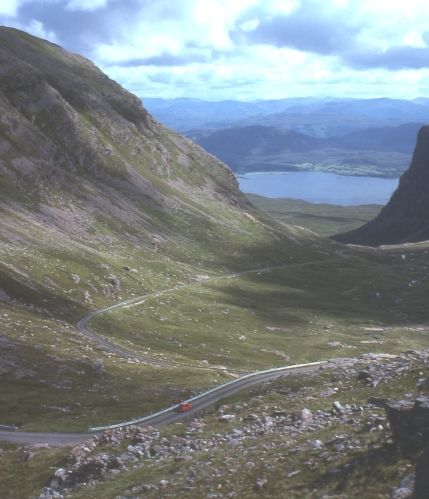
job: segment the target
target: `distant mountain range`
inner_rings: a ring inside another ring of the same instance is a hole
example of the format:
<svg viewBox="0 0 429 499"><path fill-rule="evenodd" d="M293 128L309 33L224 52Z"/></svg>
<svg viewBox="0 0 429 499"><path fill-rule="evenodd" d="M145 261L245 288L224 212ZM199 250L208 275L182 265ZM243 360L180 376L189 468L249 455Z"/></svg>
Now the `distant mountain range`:
<svg viewBox="0 0 429 499"><path fill-rule="evenodd" d="M429 99L421 98L412 101L382 98L376 99L332 99L297 98L290 99L247 102L231 101L209 102L193 99L144 99L144 103L152 114L163 123L185 134L208 151L224 161L237 172L256 171L283 171L298 170L327 171L343 174L397 177L405 171L409 164L418 129L429 121Z"/></svg>
<svg viewBox="0 0 429 499"><path fill-rule="evenodd" d="M302 98L292 99L245 102L231 100L212 102L196 99L182 98L174 99L144 98L143 103L153 116L164 124L181 132L202 128L218 129L227 127L247 119L258 118L284 112L291 107L306 103L310 104L317 101L313 99Z"/></svg>
<svg viewBox="0 0 429 499"><path fill-rule="evenodd" d="M354 174L388 177L397 177L408 167L418 131L421 126L419 123L410 123L393 127L373 128L352 132L340 137L320 138L307 135L291 130L275 127L257 126L259 125L223 129L212 132L191 132L189 136L208 151L226 163L238 173L265 170L275 171L320 169L345 174L349 173Z"/></svg>
<svg viewBox="0 0 429 499"><path fill-rule="evenodd" d="M227 101L211 102L195 99L173 99L143 98L144 105L154 117L169 127L182 132L201 129L210 129L214 130L239 126L260 125L286 128L319 137L327 137L344 135L356 130L394 126L407 123L429 123L429 99L420 98L413 101L383 98L373 99L295 98L276 100L245 102L229 100Z"/></svg>
<svg viewBox="0 0 429 499"><path fill-rule="evenodd" d="M419 123L424 124L429 122L429 107L423 104L424 100L419 102L381 98L382 99L352 99L296 105L281 112L260 117L247 119L240 124L245 125L257 124L267 126L285 127L311 135L321 137L332 137L341 136L354 131L370 128L381 128L409 123Z"/></svg>

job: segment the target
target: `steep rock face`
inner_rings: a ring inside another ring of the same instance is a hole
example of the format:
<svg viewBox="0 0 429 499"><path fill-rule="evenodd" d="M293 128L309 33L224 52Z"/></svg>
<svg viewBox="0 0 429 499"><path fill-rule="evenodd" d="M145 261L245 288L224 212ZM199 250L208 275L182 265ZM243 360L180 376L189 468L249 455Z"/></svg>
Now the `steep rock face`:
<svg viewBox="0 0 429 499"><path fill-rule="evenodd" d="M234 178L227 168L182 137L166 130L149 116L137 97L126 91L106 76L85 58L69 53L55 45L10 28L0 28L0 172L3 184L7 181L9 189L36 194L42 202L50 190L60 187L85 198L85 189L92 188L99 190L102 184L133 194L156 206L175 205L176 186L181 185L179 191L187 190L198 191L209 197L218 197L232 205L245 203Z"/></svg>
<svg viewBox="0 0 429 499"><path fill-rule="evenodd" d="M424 126L419 132L410 168L402 175L398 187L387 204L376 218L360 228L353 231L337 235L332 238L340 242L375 246L386 244L399 244L407 242L415 242L429 239L429 126Z"/></svg>

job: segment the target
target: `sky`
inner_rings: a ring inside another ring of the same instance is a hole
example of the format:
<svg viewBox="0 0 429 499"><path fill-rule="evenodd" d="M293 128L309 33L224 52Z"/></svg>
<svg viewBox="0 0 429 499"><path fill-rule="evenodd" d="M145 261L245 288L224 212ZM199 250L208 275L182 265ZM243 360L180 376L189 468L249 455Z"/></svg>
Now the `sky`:
<svg viewBox="0 0 429 499"><path fill-rule="evenodd" d="M429 2L424 0L265 0L0 0L0 24L15 27L47 39L93 60L104 72L140 97L185 97L209 100L248 100L296 97L385 97L410 99L429 96Z"/></svg>

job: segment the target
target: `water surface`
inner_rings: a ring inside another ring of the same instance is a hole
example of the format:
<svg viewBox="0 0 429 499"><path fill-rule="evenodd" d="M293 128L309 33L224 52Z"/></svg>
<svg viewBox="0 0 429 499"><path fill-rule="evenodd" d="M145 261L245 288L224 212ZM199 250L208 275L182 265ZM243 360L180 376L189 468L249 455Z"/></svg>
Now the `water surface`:
<svg viewBox="0 0 429 499"><path fill-rule="evenodd" d="M344 176L322 172L253 172L237 176L242 192L251 193L273 198L290 198L303 200L316 203L325 203L341 205L386 204L392 194L397 187L399 179L349 176Z"/></svg>

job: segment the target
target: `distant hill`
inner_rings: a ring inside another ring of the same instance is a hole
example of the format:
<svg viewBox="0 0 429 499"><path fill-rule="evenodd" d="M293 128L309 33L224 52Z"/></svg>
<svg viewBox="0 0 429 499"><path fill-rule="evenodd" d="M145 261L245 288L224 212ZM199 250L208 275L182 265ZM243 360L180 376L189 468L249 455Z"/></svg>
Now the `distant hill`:
<svg viewBox="0 0 429 499"><path fill-rule="evenodd" d="M311 102L315 99L305 98L247 102L230 100L211 102L197 99L185 98L172 99L150 98L144 98L143 102L146 108L162 123L176 130L184 132L192 129L207 128L217 129L231 126L233 124L249 118L261 117L275 113L280 113L292 106L302 103Z"/></svg>
<svg viewBox="0 0 429 499"><path fill-rule="evenodd" d="M417 123L424 124L429 122L429 107L410 101L383 99L373 99L371 100L356 100L334 101L316 105L298 105L291 107L285 111L256 118L248 118L241 121L240 126L248 126L256 124L266 126L284 127L310 135L320 137L338 137L356 131L371 128L381 128L395 126L408 123Z"/></svg>
<svg viewBox="0 0 429 499"><path fill-rule="evenodd" d="M226 163L234 170L241 173L248 171L314 169L318 168L345 174L361 174L390 177L399 176L406 168L409 163L417 133L421 125L415 122L393 127L376 128L357 131L338 137L320 138L281 128L256 125L223 129L212 132L191 132L190 137L211 153Z"/></svg>
<svg viewBox="0 0 429 499"><path fill-rule="evenodd" d="M248 102L232 101L209 102L195 99L157 99L145 98L143 101L148 110L160 121L176 130L183 132L208 129L215 130L240 126L262 125L286 128L309 135L320 137L340 136L358 130L395 126L407 123L429 123L429 107L427 99L421 98L413 101L382 98L378 99L298 98Z"/></svg>
<svg viewBox="0 0 429 499"><path fill-rule="evenodd" d="M429 121L429 99L420 98L413 101L382 98L374 99L297 98L248 102L232 101L208 102L196 99L144 99L145 104L158 120L174 129L182 132L226 163L237 172L268 170L295 170L328 171L341 174L397 177L405 171L409 164L418 129Z"/></svg>
<svg viewBox="0 0 429 499"><path fill-rule="evenodd" d="M207 135L193 137L198 143L208 151L232 166L233 167L245 157L252 155L272 155L287 152L304 152L327 147L328 141L323 140L285 129L271 127L267 127L254 125L254 126L230 128L219 130Z"/></svg>
<svg viewBox="0 0 429 499"><path fill-rule="evenodd" d="M418 132L422 125L419 123L407 123L402 125L389 127L373 128L352 132L342 137L335 138L335 142L347 149L354 150L381 151L402 153L410 156L416 144L416 139Z"/></svg>
<svg viewBox="0 0 429 499"><path fill-rule="evenodd" d="M397 244L429 240L429 125L421 129L418 135L417 143L410 168L401 177L398 188L394 193L388 203L382 210L378 216L368 223L355 230L334 236L335 240L346 243L376 246L386 244Z"/></svg>

